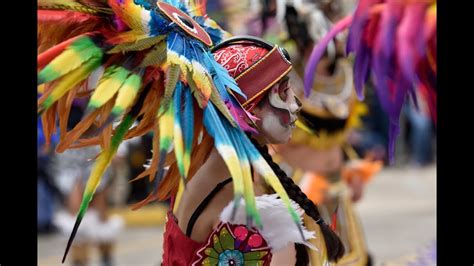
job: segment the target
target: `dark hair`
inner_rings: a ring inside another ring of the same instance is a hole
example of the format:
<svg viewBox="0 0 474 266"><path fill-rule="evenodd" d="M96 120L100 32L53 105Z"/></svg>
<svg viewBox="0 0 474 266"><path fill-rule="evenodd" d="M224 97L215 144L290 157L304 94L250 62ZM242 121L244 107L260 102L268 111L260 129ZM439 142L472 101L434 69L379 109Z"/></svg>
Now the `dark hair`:
<svg viewBox="0 0 474 266"><path fill-rule="evenodd" d="M316 205L302 192L298 185L296 185L292 179L288 177L284 171L273 160L271 156L268 152L268 147L259 145L254 139L252 141L263 157L276 174L287 193L289 197L299 205L304 211L304 212L318 223L325 241L327 253L329 261L337 261L344 253L344 247L341 241L335 232L323 220ZM297 265L308 265L308 255L306 249L297 246L296 250L297 252Z"/></svg>

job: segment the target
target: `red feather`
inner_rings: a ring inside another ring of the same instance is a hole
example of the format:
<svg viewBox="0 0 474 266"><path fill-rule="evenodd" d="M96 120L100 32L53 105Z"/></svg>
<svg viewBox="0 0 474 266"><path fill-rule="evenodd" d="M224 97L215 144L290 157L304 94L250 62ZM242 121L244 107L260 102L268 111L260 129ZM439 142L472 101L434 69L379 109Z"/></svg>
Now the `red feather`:
<svg viewBox="0 0 474 266"><path fill-rule="evenodd" d="M38 55L37 61L37 65L38 69L40 69L44 67L56 57L61 53L73 42L78 38L82 36L83 35L81 35L74 38L69 39L57 45L52 47L46 51Z"/></svg>

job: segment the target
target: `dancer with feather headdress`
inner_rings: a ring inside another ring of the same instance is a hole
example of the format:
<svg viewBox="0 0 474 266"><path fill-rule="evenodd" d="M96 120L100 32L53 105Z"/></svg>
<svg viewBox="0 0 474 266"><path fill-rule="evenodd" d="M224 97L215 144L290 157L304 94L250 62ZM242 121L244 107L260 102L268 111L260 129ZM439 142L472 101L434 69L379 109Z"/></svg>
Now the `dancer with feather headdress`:
<svg viewBox="0 0 474 266"><path fill-rule="evenodd" d="M321 218L317 209L288 177L280 173L263 145L288 141L300 103L288 87L287 75L292 66L286 53L279 47L254 38L244 37L221 42L227 35L216 23L205 15L205 1L179 1L115 0L103 1L43 0L38 3L39 36L38 85L44 86L44 95L37 101L47 139L56 129L56 119L59 123L60 141L56 148L59 153L67 149L99 145L103 148L96 159L86 185L82 202L64 256L64 261L90 202L121 142L127 139L153 131L153 157L148 168L136 178L148 177L158 185L149 196L133 207L138 208L150 202L172 197L174 209L168 215L165 237L164 265L185 264L208 264L243 261L266 265L270 263L272 255L286 248L291 252L294 243L308 244L307 240L315 236L302 225L301 212L305 212L318 223L328 247L330 260L337 260L344 250L337 236ZM67 130L68 113L74 98L88 97L87 114L71 131ZM221 200L207 206L206 192L220 194ZM223 189L222 193L210 192L214 185ZM94 134L84 135L93 125L97 127ZM191 228L188 234L184 235L185 228ZM224 186L232 180L232 187ZM269 221L280 221L279 226ZM277 194L255 196L273 192ZM195 204L202 200L201 208ZM192 230L194 222L197 230Z"/></svg>

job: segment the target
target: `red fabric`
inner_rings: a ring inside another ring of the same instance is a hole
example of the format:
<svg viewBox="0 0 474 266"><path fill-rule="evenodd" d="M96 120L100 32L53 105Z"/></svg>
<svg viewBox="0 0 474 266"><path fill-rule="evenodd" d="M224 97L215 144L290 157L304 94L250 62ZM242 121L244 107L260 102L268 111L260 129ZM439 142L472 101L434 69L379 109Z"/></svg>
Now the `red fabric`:
<svg viewBox="0 0 474 266"><path fill-rule="evenodd" d="M253 46L250 44L235 44L221 49L215 52L214 55L215 60L221 65L228 70L229 74L234 78L241 74L245 70L257 62L269 52L269 51L261 47Z"/></svg>
<svg viewBox="0 0 474 266"><path fill-rule="evenodd" d="M170 210L167 215L167 221L165 227L163 247L163 257L162 266L173 266L196 265L201 265L203 261L208 257L206 250L212 248L219 253L232 251L243 254L256 252L254 251L264 252L259 259L259 265L267 266L270 265L272 254L270 248L265 240L256 229L248 229L243 225L238 225L226 223L220 223L214 231L210 235L205 243L199 243L189 238L182 232L175 217ZM216 247L215 239L217 239L217 245L221 246L219 237L222 235L221 229L225 227L234 240L233 245L227 249L219 251ZM225 262L225 255L222 259L219 255L219 262Z"/></svg>
<svg viewBox="0 0 474 266"><path fill-rule="evenodd" d="M164 239L163 246L163 260L162 265L165 266L190 265L197 259L197 252L205 243L199 243L189 238L182 232L177 223L175 216L171 212L168 212L167 221L165 225Z"/></svg>
<svg viewBox="0 0 474 266"><path fill-rule="evenodd" d="M251 44L234 44L221 49L215 52L214 55L215 60L221 65L228 70L230 76L236 78L248 68L256 63L266 55L269 51L263 48L255 46ZM252 93L241 87L242 90L247 96L250 100L249 93ZM240 103L242 104L245 102L243 98L237 97ZM261 98L255 99L254 103L257 103Z"/></svg>
<svg viewBox="0 0 474 266"><path fill-rule="evenodd" d="M287 74L292 69L291 63L285 59L279 49L275 47L263 58L258 62L252 65L250 69L240 74L236 79L239 86L246 94L248 98L245 100L244 107L249 110L248 105L253 106L260 101L267 91Z"/></svg>
<svg viewBox="0 0 474 266"><path fill-rule="evenodd" d="M282 78L291 70L291 63L284 57L279 48L275 47L271 50L266 49L255 45L251 43L238 43L220 49L214 53L214 57L217 62L227 69L230 75L234 77L239 87L248 99L236 95L237 100L248 110L251 110L263 97L265 94L264 92L269 89Z"/></svg>

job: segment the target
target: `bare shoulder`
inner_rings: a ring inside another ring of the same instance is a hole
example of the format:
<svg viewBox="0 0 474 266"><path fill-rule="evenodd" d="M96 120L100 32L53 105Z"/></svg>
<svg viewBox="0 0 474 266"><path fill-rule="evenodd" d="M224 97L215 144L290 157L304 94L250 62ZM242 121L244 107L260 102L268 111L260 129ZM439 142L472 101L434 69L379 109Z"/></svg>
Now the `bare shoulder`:
<svg viewBox="0 0 474 266"><path fill-rule="evenodd" d="M178 208L175 214L178 218L178 224L184 233L187 228L191 217L196 211L199 206L211 193L218 184L224 180L210 178L210 176L202 172L196 175L188 184L185 192ZM196 241L200 242L204 242L212 231L215 225L219 223L219 215L223 208L232 200L233 194L232 182L229 182L218 190L210 199L206 206L200 212L195 221L192 231L191 238Z"/></svg>

